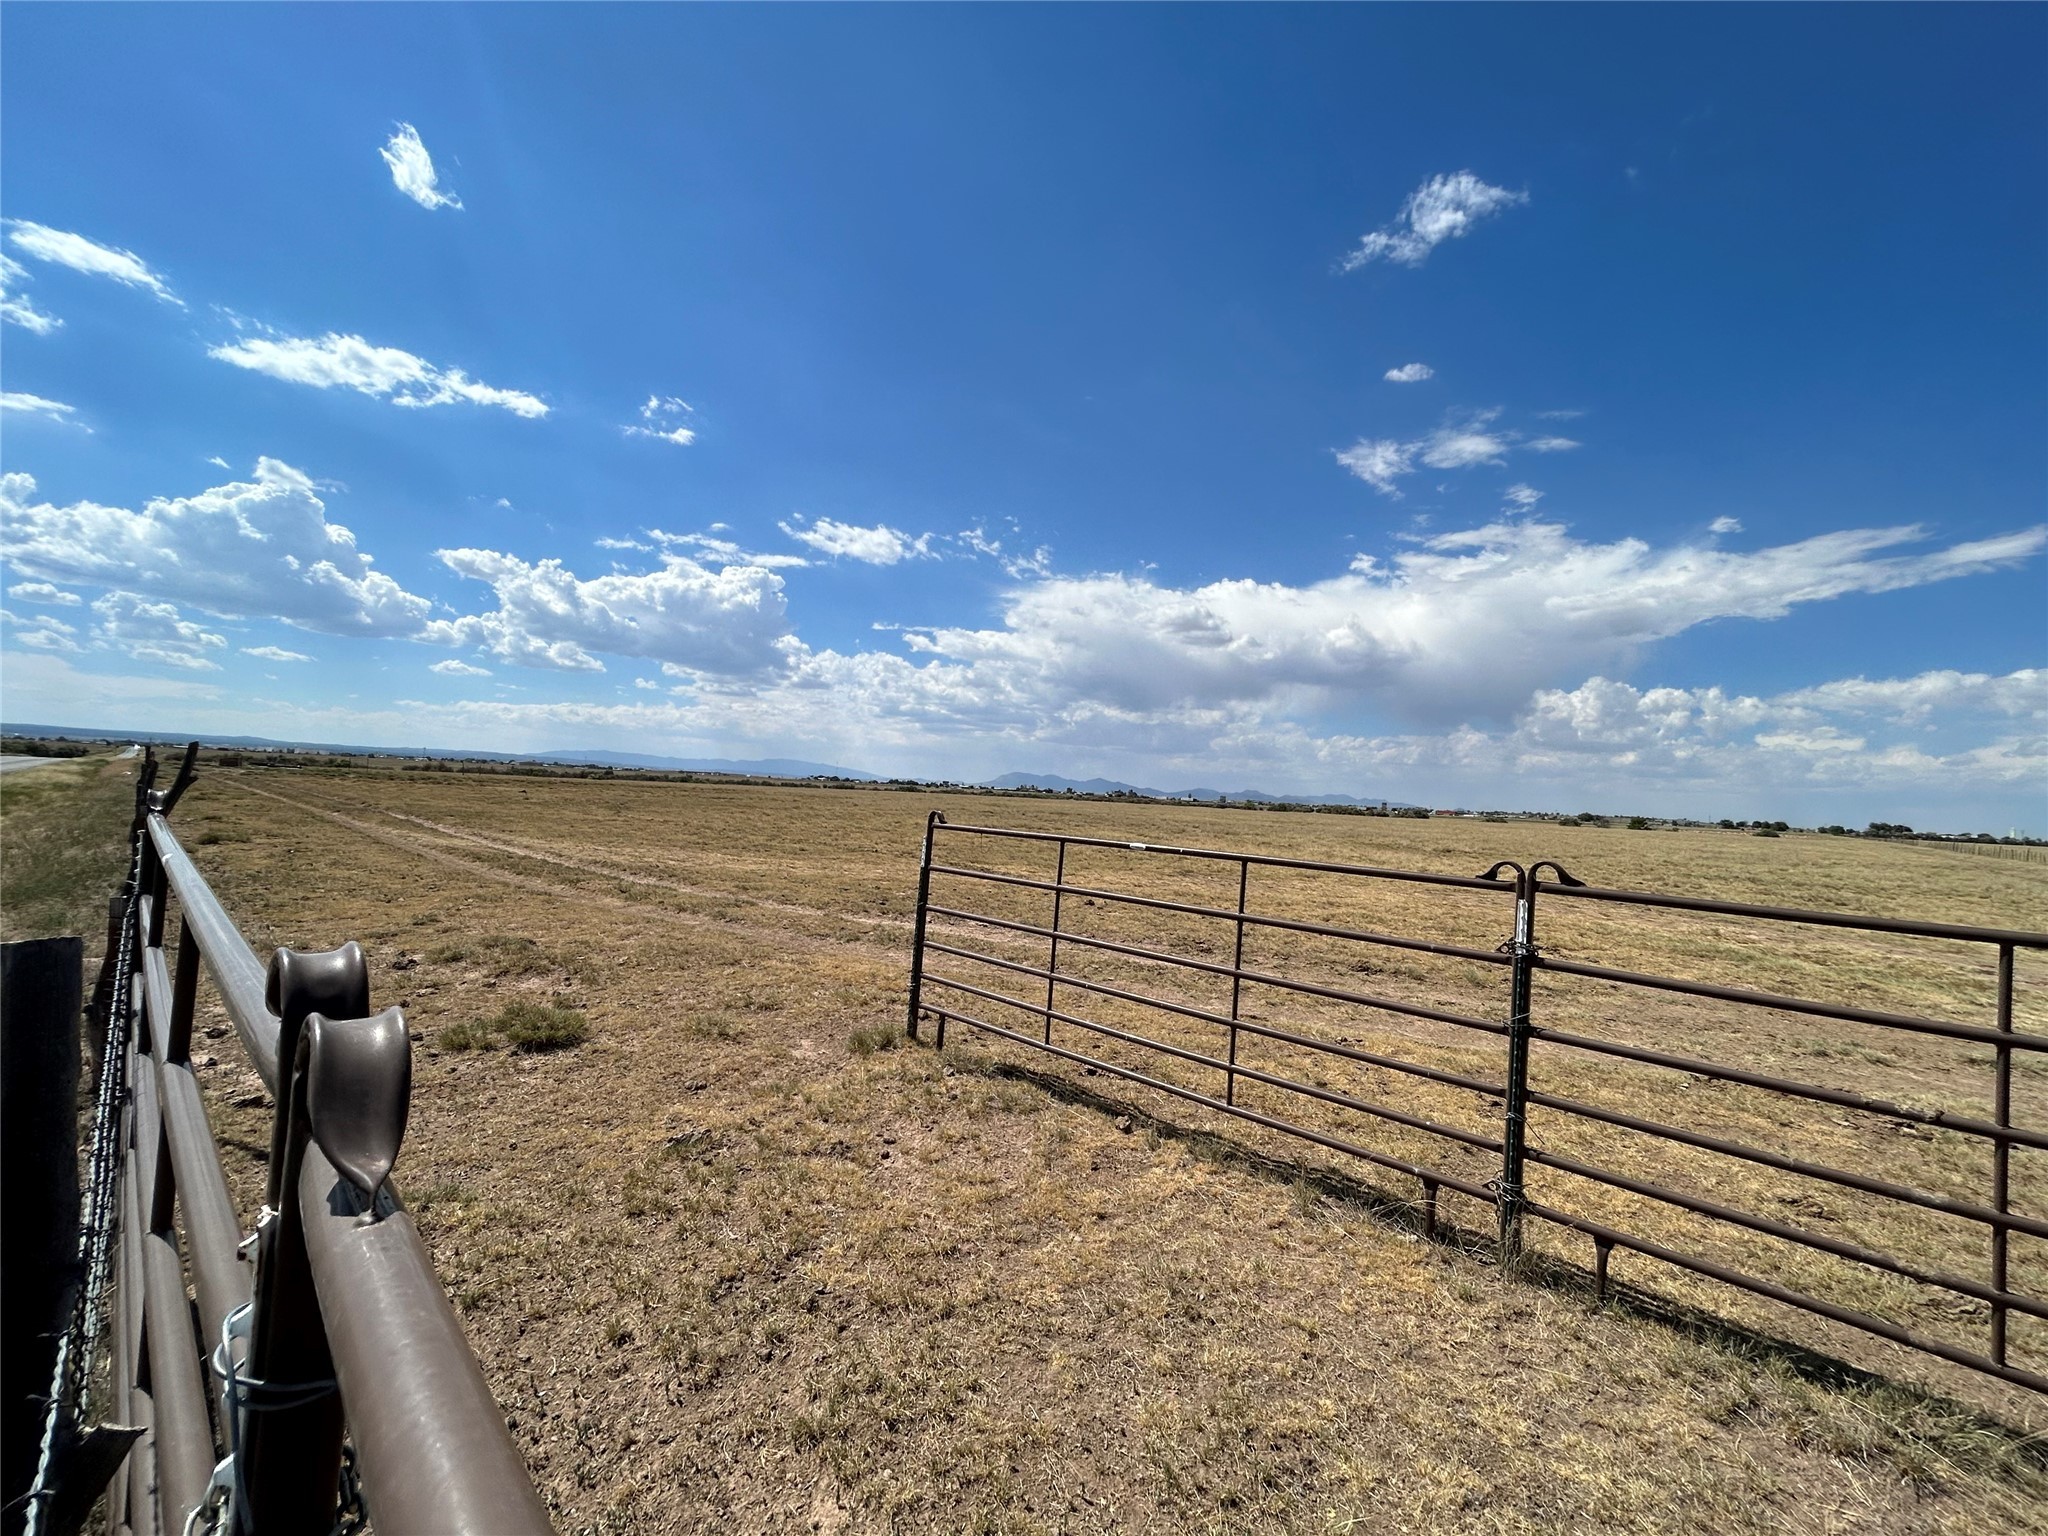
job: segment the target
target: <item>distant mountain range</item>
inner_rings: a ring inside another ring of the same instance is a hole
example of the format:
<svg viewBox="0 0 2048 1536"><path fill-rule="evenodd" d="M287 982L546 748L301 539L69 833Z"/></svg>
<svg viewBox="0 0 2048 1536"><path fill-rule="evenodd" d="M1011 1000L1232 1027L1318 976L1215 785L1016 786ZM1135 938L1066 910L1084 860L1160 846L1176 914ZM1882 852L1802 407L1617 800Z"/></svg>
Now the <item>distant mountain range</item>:
<svg viewBox="0 0 2048 1536"><path fill-rule="evenodd" d="M429 747L380 747L333 743L279 740L254 736L139 731L7 722L0 730L14 735L181 745L194 738L211 747L327 752L337 754L505 762L532 762L574 766L600 766L786 778L832 777L860 781L877 781L884 777L861 770L792 759L737 760L717 758L677 758L596 750L571 750L541 753L513 753Z"/></svg>
<svg viewBox="0 0 2048 1536"><path fill-rule="evenodd" d="M517 760L577 765L586 765L789 778L826 777L868 782L881 782L887 777L858 769L806 761L780 758L743 760L712 758L678 758L597 750L571 751L523 755Z"/></svg>
<svg viewBox="0 0 2048 1536"><path fill-rule="evenodd" d="M986 787L1001 789L1033 789L1103 795L1126 793L1153 799L1176 799L1212 802L1224 800L1275 803L1314 804L1406 808L1412 803L1383 797L1325 793L1278 794L1256 789L1224 791L1203 787L1168 791L1104 779L1074 780L1051 774L1011 773L986 782Z"/></svg>
<svg viewBox="0 0 2048 1536"><path fill-rule="evenodd" d="M376 747L335 743L278 740L264 737L140 731L8 722L0 730L13 735L182 745L195 737L209 747L304 751L411 758L523 762L798 779L823 777L865 782L914 782L847 767L794 759L683 758L593 749L522 753L428 747ZM1169 791L1100 778L1076 780L1050 774L1012 773L987 781L982 787L1003 790L1029 789L1095 795L1129 794L1157 800L1236 801L1406 808L1413 803L1379 797L1329 793L1278 794L1256 789L1225 791L1203 787Z"/></svg>

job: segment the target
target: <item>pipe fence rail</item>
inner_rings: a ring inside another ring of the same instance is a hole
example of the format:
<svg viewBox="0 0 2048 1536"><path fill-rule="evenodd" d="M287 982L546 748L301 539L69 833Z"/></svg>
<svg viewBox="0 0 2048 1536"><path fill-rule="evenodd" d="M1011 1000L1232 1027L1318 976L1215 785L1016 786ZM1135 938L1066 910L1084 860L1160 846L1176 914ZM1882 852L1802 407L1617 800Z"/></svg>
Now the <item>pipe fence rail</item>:
<svg viewBox="0 0 2048 1536"><path fill-rule="evenodd" d="M177 841L169 816L192 779L196 742L170 790L156 790L153 751L139 772L132 863L94 1005L99 1089L80 1255L84 1283L60 1354L27 1528L32 1534L78 1531L103 1490L107 1530L121 1536L354 1532L372 1520L382 1536L524 1536L553 1529L414 1226L390 1182L408 1118L411 1041L400 1009L371 1010L367 964L355 942L325 953L280 948L263 964ZM231 1199L189 1050L203 969L274 1105L264 1201L248 1235ZM92 1364L102 1346L111 1356L103 1386ZM180 917L167 959L171 909ZM113 1434L115 1451L89 1451Z"/></svg>
<svg viewBox="0 0 2048 1536"><path fill-rule="evenodd" d="M2016 1056L2048 1068L2048 1036L2014 1027L2015 952L2048 951L2048 933L1891 919L1591 887L1547 859L1527 868L1507 861L1469 877L948 822L934 811L923 839L911 966L907 1033L931 1020L941 1049L950 1023L1303 1140L1419 1182L1422 1229L1434 1236L1440 1191L1451 1190L1491 1207L1499 1259L1512 1266L1525 1252L1524 1223L1533 1218L1592 1240L1596 1291L1605 1298L1612 1251L1629 1251L2039 1392L2048 1392L2048 1332L2013 1359L2010 1318L2048 1319L2048 1298L2014 1278L2014 1240L2048 1239L2040 1185L2015 1209L2014 1152L2048 1152L2048 1123L2018 1123L2012 1106ZM1798 954L1796 935L1816 929L1932 941L1984 958L1994 970L1992 1022L1965 1023L1594 964L1537 945L1538 899L1549 912L1663 912L1762 925ZM1961 1044L1988 1058L1989 1116L1885 1098L1537 1021L1539 979L1546 1011L1566 980L1595 984L1626 1013L1633 999L1656 993L1725 1006L1753 1018L1760 1010ZM1864 1171L1600 1103L1532 1082L1533 1048L1547 1070L1594 1058L1704 1083L1764 1091L1780 1111L1848 1110L1924 1134L1952 1136L1990 1165L1980 1199L1916 1186L1891 1167ZM1582 1126L1632 1134L1738 1164L1960 1223L1978 1237L1947 1245L1940 1265L1610 1165L1623 1157L1595 1163L1557 1148ZM1945 1293L1984 1321L1982 1348L1967 1347L1805 1288L1759 1244L1740 1268L1680 1241L1623 1228L1601 1202L1570 1198L1588 1185L1907 1283L1914 1297ZM1489 976L1500 994L1490 1009L1463 1010L1302 973L1307 967L1247 963L1247 937L1288 936L1371 955L1394 951L1464 967L1468 991ZM1396 885L1425 888L1465 904L1445 912L1466 932L1501 932L1499 944L1439 941L1260 909L1249 897L1293 877L1340 883L1358 906ZM1204 866L1219 868L1236 901L1178 899L1069 876L1079 850L1106 867L1127 856L1188 886ZM1449 1088L1499 1112L1496 1131L1332 1084L1340 1069ZM1345 1017L1436 1027L1436 1064L1312 1030L1334 1006ZM1211 923L1224 937L1197 955L1102 932L1108 911ZM1292 1073L1240 1058L1246 1040L1310 1065ZM1318 1016L1277 1020L1248 1005L1253 993ZM1351 1118L1304 1125L1287 1106L1306 1100ZM1200 977L1218 994L1207 1004L1165 994ZM1478 1048L1490 1067L1456 1071L1440 1058ZM1189 1068L1217 1073L1213 1089L1183 1081ZM2027 1273L2043 1276L2048 1249L2034 1249ZM1095 918L1093 933L1075 923L1076 903ZM1171 1027L1129 1028L1133 1012ZM1441 1155L1415 1153L1417 1135Z"/></svg>

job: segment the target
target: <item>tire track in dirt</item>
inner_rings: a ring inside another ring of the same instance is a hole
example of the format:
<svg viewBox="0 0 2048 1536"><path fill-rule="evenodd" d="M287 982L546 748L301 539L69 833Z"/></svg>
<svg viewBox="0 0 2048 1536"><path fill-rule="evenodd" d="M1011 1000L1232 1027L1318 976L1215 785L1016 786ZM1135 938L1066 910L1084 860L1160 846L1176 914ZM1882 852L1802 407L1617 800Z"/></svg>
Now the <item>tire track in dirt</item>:
<svg viewBox="0 0 2048 1536"><path fill-rule="evenodd" d="M453 840L536 862L555 865L603 879L730 902L817 919L847 922L869 927L910 930L913 924L905 919L838 912L708 887L671 879L632 873L547 852L528 844L483 835L421 817L358 803L354 809L420 827ZM305 809L317 809L245 783L241 788ZM337 817L340 812L324 811Z"/></svg>
<svg viewBox="0 0 2048 1536"><path fill-rule="evenodd" d="M762 925L704 916L631 900L616 894L555 884L536 876L524 875L438 847L431 842L319 804L301 800L238 780L226 780L237 788L334 822L390 848L513 887L560 899L565 897L604 907L692 927L717 928L790 947L818 950L853 947L894 952L897 946L877 940L830 939ZM472 833L424 818L368 806L356 807L379 816L420 827L454 840L513 857L564 868L587 876L753 906L822 921L854 922L872 928L893 928L907 935L913 924L899 919L858 916L621 872ZM928 930L960 939L985 937L975 925L934 918ZM1380 1033L1426 1044L1458 1044L1411 1028L1381 1026ZM1139 962L1141 969L1171 971L1173 967Z"/></svg>
<svg viewBox="0 0 2048 1536"><path fill-rule="evenodd" d="M558 899L570 899L692 927L718 928L775 942L778 946L823 949L857 947L892 951L896 946L871 940L835 939L690 913L507 870L322 805L293 798L237 780L222 780L236 789L325 819L362 835L383 846L501 884ZM745 903L818 920L859 923L908 931L911 925L896 919L858 917L641 876L634 876L462 833L403 815L395 819L420 822L459 841L469 842L511 856L566 868L585 875L713 899Z"/></svg>

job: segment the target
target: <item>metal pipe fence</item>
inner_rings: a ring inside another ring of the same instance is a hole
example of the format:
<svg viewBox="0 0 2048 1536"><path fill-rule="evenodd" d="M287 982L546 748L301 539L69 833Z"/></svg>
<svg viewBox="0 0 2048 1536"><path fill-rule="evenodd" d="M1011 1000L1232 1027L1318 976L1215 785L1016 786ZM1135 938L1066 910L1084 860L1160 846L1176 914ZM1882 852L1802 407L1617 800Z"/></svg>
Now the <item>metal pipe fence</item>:
<svg viewBox="0 0 2048 1536"><path fill-rule="evenodd" d="M1596 1291L1607 1295L1612 1251L1628 1251L2039 1392L2048 1392L2048 1330L2015 1344L2012 1319L2048 1319L2048 1207L2041 1180L2023 1181L2014 1156L2048 1152L2048 1095L2032 1095L2033 1124L2015 1116L2015 1061L2048 1064L2048 1035L2015 1027L2015 954L2048 951L2048 934L1589 887L1549 860L1462 876L954 823L933 812L922 847L907 1026L913 1040L928 1020L942 1049L950 1023L1417 1180L1424 1229L1433 1233L1442 1190L1485 1203L1504 1264L1522 1256L1532 1219L1592 1240ZM1843 944L1932 945L1941 963L1977 979L1988 961L1989 1023L1596 964L1538 944L1538 903L1553 922L1580 918L1569 947L1647 938L1662 917L1737 925L1790 965L1835 974L1813 933ZM1920 1043L1989 1098L1988 1114L1913 1091L1891 1096L1765 1071L1759 1039L1795 1038L1802 1019ZM1854 1167L1853 1145L1814 1152L1796 1144L1830 1120L1932 1137L1944 1162ZM1450 936L1420 936L1357 920L1397 887L1427 892ZM1944 1294L1965 1310L1982 1343L1939 1336L1885 1312L1932 1304ZM1722 1112L1660 1112L1674 1085L1739 1094L1756 1110L1731 1131ZM1864 1197L1849 1221L1798 1192L1819 1187ZM1825 1286L1798 1253L1839 1261L1861 1281ZM1730 1170L1781 1182L1772 1212ZM1348 977L1404 966L1407 979L1355 984ZM1670 1010L1723 1012L1667 1028ZM1345 1027L1395 1035L1402 1045L1336 1033ZM1188 934L1177 949L1145 926ZM1908 1242L1891 1219L1922 1222ZM1618 1081L1624 1105L1598 1101ZM1247 936L1274 955L1247 957Z"/></svg>
<svg viewBox="0 0 2048 1536"><path fill-rule="evenodd" d="M89 1272L67 1359L60 1366L28 1530L78 1529L83 1459L73 1453L93 1416L142 1430L106 1489L107 1530L138 1536L352 1531L373 1519L382 1536L519 1536L552 1528L415 1228L388 1179L404 1134L410 1091L410 1039L399 1008L371 1012L366 959L354 942L328 953L279 949L265 967L177 841L168 817L192 775L192 752L171 791L152 791L153 755L139 783L134 862L107 993L99 1131L120 1171L105 1211L88 1211L85 1248L105 1247L112 1292L110 1388L96 1404L85 1362L96 1348L100 1279ZM235 1209L189 1052L203 969L274 1105L267 1194L248 1235ZM174 963L164 949L172 907L178 912Z"/></svg>

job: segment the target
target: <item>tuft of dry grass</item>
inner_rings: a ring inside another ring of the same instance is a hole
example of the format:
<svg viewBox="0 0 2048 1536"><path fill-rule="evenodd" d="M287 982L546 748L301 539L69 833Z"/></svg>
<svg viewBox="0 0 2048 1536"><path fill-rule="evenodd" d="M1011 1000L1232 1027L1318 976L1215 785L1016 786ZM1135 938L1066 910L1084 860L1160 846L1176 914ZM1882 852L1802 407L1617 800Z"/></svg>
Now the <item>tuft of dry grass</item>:
<svg viewBox="0 0 2048 1536"><path fill-rule="evenodd" d="M1412 1188L1156 1095L954 1029L943 1054L898 1045L924 815L1471 874L1498 857L1550 856L1603 884L2014 925L2042 910L2048 869L1831 839L1426 822L764 786L462 776L426 768L204 773L178 814L240 835L193 850L230 910L259 944L367 942L377 1005L398 999L438 1048L422 1053L400 1183L558 1525L566 1531L1475 1531L1975 1532L2048 1529L2041 1403L1821 1324L1617 1259L1621 1299L1593 1307L1577 1250L1541 1245L1527 1280L1486 1263L1485 1210L1446 1198L1442 1243L1424 1243ZM1973 960L1843 937L1785 951L1722 919L1648 924L1546 898L1541 940L1558 954L1975 1019L1989 995ZM1983 1066L1939 1043L1812 1029L1553 979L1538 1008L1587 1032L1762 1062L1842 1087L1960 1103ZM1539 1086L1947 1188L1975 1187L1982 1171L1952 1138L1799 1118L1745 1091L1642 1076L1539 1047ZM1252 960L1490 1017L1503 980L1496 967L1261 938ZM1361 898L1338 881L1258 888L1253 906L1492 946L1505 903L1407 890ZM1255 1017L1480 1075L1488 1041L1261 995ZM237 1200L254 1213L268 1124L243 1067L227 1059L200 1072ZM446 1048L520 1000L584 1013L590 1037L560 1057ZM1497 1106L1373 1069L1321 1068L1333 1087L1493 1131ZM1538 1115L1538 1142L1666 1178L1724 1180L1712 1165ZM1070 909L1092 932L1228 957L1229 934L1099 906ZM1836 1230L1947 1252L1948 1229L1894 1227L1823 1195ZM1217 890L1151 865L1146 890L1211 901ZM1062 951L1061 970L1114 982L1139 973ZM2038 1122L2048 1077L2021 1076L2015 1111ZM1107 855L1069 877L1112 887L1132 874ZM2015 1160L2015 1193L2038 1204L2041 1167ZM1793 1193L1757 1171L1738 1204ZM2040 1027L2038 977L2026 976L2022 1027ZM477 947L529 928L545 942ZM1630 1206L1623 1225L1671 1218ZM1818 1267L1799 1283L1850 1285Z"/></svg>
<svg viewBox="0 0 2048 1536"><path fill-rule="evenodd" d="M553 1051L584 1043L589 1037L588 1020L581 1012L559 1006L520 999L508 1003L494 1017L483 1021L460 1020L443 1028L435 1038L439 1048L457 1052L491 1050L502 1042L514 1050L528 1053Z"/></svg>

